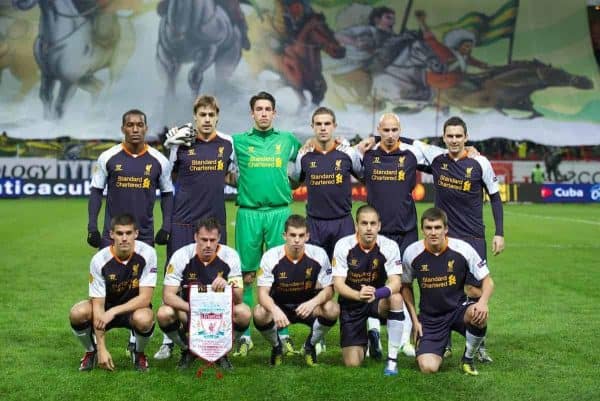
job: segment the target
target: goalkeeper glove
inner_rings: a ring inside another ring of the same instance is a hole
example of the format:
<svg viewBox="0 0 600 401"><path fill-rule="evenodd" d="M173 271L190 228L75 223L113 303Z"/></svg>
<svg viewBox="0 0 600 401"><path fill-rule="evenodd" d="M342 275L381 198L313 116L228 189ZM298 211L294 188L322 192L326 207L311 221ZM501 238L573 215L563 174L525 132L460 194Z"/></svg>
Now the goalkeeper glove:
<svg viewBox="0 0 600 401"><path fill-rule="evenodd" d="M168 242L170 235L170 233L165 230L161 228L157 233L155 237L155 240L156 244L160 245L164 245Z"/></svg>
<svg viewBox="0 0 600 401"><path fill-rule="evenodd" d="M195 130L190 123L189 123L180 127L174 127L169 130L166 135L166 139L164 143L164 147L170 147L174 145L184 145L189 147L195 142L196 134Z"/></svg>
<svg viewBox="0 0 600 401"><path fill-rule="evenodd" d="M95 248L99 248L101 245L101 236L98 230L93 230L95 231L88 231L87 239L87 243L91 246Z"/></svg>

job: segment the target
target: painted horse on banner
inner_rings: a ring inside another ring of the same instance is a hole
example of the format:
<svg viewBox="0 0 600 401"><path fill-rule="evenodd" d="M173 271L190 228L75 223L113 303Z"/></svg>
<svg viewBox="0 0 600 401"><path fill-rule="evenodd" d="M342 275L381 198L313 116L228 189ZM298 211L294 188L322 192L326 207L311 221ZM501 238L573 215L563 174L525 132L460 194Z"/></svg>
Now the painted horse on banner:
<svg viewBox="0 0 600 401"><path fill-rule="evenodd" d="M465 110L483 108L492 108L505 115L507 110L515 110L528 113L527 119L542 116L534 107L531 97L533 92L551 87L571 87L579 89L588 90L593 88L593 82L589 78L568 73L564 70L534 59L530 61L516 61L504 66L493 67L481 73L465 75L464 80L468 81L470 85L459 85L440 92L438 107L446 108L454 106Z"/></svg>
<svg viewBox="0 0 600 401"><path fill-rule="evenodd" d="M256 76L264 70L270 70L280 75L284 84L291 87L296 93L300 101L301 108L307 105L307 100L303 93L306 89L310 94L313 105L318 105L324 98L328 87L322 72L321 50L325 51L332 58L339 59L344 57L346 49L336 39L333 32L326 23L324 14L313 13L308 16L295 37L284 40L281 44L280 49L263 48L261 52L258 48L260 42L269 42L269 37L257 42L253 54L248 54L247 61L252 71ZM260 25L272 26L268 19Z"/></svg>
<svg viewBox="0 0 600 401"><path fill-rule="evenodd" d="M224 9L216 4L216 0L163 0L159 5L158 11L161 16L156 56L160 70L167 76L167 95L175 96L176 80L183 63L193 63L188 75L188 83L192 91L192 96L197 96L200 92L205 71L214 64L217 81L224 82L233 74L241 58L242 39L239 27L231 21Z"/></svg>
<svg viewBox="0 0 600 401"><path fill-rule="evenodd" d="M13 5L20 10L27 10L39 4L40 14L38 34L34 47L34 54L41 73L40 97L44 106L44 117L49 119L62 118L66 104L75 93L78 87L96 95L101 90L103 83L93 75L98 71L105 68L110 68L120 34L119 24L116 15L103 15L103 30L106 36L98 36L100 2L87 2L87 8L81 11L72 0L13 0ZM54 87L59 84L58 95L54 99Z"/></svg>
<svg viewBox="0 0 600 401"><path fill-rule="evenodd" d="M378 99L388 101L395 106L402 106L403 104L415 102L422 108L431 101L433 93L427 82L427 71L441 73L445 71L446 67L428 45L420 38L418 33L412 32L407 32L388 39L383 47L377 51L371 66L373 77L373 85L374 97Z"/></svg>

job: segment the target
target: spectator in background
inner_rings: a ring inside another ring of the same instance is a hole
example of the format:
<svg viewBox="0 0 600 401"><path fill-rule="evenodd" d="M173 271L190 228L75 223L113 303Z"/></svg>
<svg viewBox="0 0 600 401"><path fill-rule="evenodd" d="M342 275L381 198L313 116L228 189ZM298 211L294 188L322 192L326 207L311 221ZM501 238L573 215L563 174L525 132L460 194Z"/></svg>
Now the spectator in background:
<svg viewBox="0 0 600 401"><path fill-rule="evenodd" d="M547 176L548 181L554 181L559 182L563 179L558 168L562 160L562 152L561 148L555 148L554 150L546 154L544 158Z"/></svg>
<svg viewBox="0 0 600 401"><path fill-rule="evenodd" d="M545 176L544 178L544 173L539 163L536 163L536 167L532 170L531 175L531 182L535 184L541 184L544 182Z"/></svg>

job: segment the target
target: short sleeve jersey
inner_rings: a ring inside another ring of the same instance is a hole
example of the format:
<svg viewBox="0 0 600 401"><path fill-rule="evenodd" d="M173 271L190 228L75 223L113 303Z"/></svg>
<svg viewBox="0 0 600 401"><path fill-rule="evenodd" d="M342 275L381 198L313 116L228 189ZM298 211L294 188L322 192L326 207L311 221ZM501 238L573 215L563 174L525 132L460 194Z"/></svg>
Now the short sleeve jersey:
<svg viewBox="0 0 600 401"><path fill-rule="evenodd" d="M453 238L448 238L446 247L437 255L426 248L423 240L412 244L404 251L402 282L410 284L416 277L420 290L420 299L419 308L421 312L430 316L442 315L451 311L465 301L464 284L469 270L477 280L481 280L489 274L489 270L487 264L469 244L461 240Z"/></svg>
<svg viewBox="0 0 600 401"><path fill-rule="evenodd" d="M381 235L377 236L376 244L370 249L363 248L358 241L357 235L353 234L342 238L335 244L333 266L333 277L345 277L345 284L355 290L359 290L363 284L378 288L384 285L390 275L400 275L402 271L402 265L399 247L397 243ZM341 306L354 307L364 304L358 301L347 299L340 295L338 301Z"/></svg>
<svg viewBox="0 0 600 401"><path fill-rule="evenodd" d="M478 238L485 238L485 227L483 221L483 190L491 195L499 192L498 180L488 159L483 156L478 156L471 158L464 155L456 161L440 148L425 145L419 141L415 141L416 145L423 147L431 166L436 191L435 196L435 206L445 211L448 216L449 235L452 237L463 238L473 237Z"/></svg>
<svg viewBox="0 0 600 401"><path fill-rule="evenodd" d="M319 289L332 285L332 271L328 256L324 250L317 246L306 244L304 253L299 260L293 260L286 254L285 245L276 246L267 251L262 257L257 277L257 287L270 287L270 295L277 304L298 304L307 301L315 296Z"/></svg>
<svg viewBox="0 0 600 401"><path fill-rule="evenodd" d="M367 191L367 203L378 211L382 223L381 234L393 234L404 233L415 229L417 225L417 220L415 204L412 196L412 192L416 184L416 173L417 165L426 163L420 151L410 145L400 143L388 153L378 145L364 155L363 159L365 184Z"/></svg>
<svg viewBox="0 0 600 401"><path fill-rule="evenodd" d="M155 249L146 243L139 241L135 241L134 252L128 260L120 260L113 252L112 246L106 247L95 254L90 263L89 296L93 298L105 298L105 310L125 303L139 295L139 287L155 287L157 278L157 257Z"/></svg>
<svg viewBox="0 0 600 401"><path fill-rule="evenodd" d="M155 149L147 145L140 154L131 154L122 143L112 147L101 154L97 161L91 182L92 187L100 189L107 188L107 198L105 210L104 227L105 233L109 231L112 217L126 213L133 215L139 227L139 239L145 242L152 242L154 230L153 212L157 188L163 193L173 192L170 163L165 156Z"/></svg>
<svg viewBox="0 0 600 401"><path fill-rule="evenodd" d="M171 148L169 161L172 163L174 175L176 176L176 191L174 203L173 223L186 224L192 224L203 218L216 217L223 226L226 222L224 188L226 175L230 169L234 155L231 136L216 132L206 141L199 139L190 147L176 145Z"/></svg>
<svg viewBox="0 0 600 401"><path fill-rule="evenodd" d="M291 190L288 177L288 162L295 160L301 144L291 132L279 131L272 129L265 131L254 129L233 136L234 148L236 158L237 170L239 171L237 204L242 207L251 208L263 208L287 206L292 202Z"/></svg>
<svg viewBox="0 0 600 401"><path fill-rule="evenodd" d="M308 216L319 219L334 219L344 217L351 213L352 203L352 194L351 175L359 176L361 171L361 162L357 151L349 145L336 143L327 152L313 151L298 155L295 170L300 173L300 180L305 183L307 190L307 203L306 210Z"/></svg>
<svg viewBox="0 0 600 401"><path fill-rule="evenodd" d="M242 279L241 264L239 256L233 248L220 244L213 259L206 263L200 260L196 252L196 244L192 243L185 246L176 251L171 258L167 267L164 282L164 286L178 286L184 289L183 293L183 297L187 302L188 296L187 287L193 284L210 285L218 275L219 276L238 287L243 287Z"/></svg>

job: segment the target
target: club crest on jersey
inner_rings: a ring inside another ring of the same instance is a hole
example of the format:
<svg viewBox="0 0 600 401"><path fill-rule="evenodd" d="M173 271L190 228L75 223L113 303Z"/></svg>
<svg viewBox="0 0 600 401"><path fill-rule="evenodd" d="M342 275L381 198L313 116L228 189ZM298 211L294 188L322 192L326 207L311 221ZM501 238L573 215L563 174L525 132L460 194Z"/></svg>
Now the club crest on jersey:
<svg viewBox="0 0 600 401"><path fill-rule="evenodd" d="M139 264L136 264L132 266L132 273L135 277L136 276L138 275L139 265Z"/></svg>
<svg viewBox="0 0 600 401"><path fill-rule="evenodd" d="M403 167L404 165L406 156L400 156L398 160L398 163L400 167Z"/></svg>
<svg viewBox="0 0 600 401"><path fill-rule="evenodd" d="M218 158L222 158L224 154L224 148L225 147L221 146L218 148L218 152L217 156Z"/></svg>
<svg viewBox="0 0 600 401"><path fill-rule="evenodd" d="M420 268L422 272L428 272L429 270L428 265L426 264L422 264Z"/></svg>
<svg viewBox="0 0 600 401"><path fill-rule="evenodd" d="M150 176L149 175L151 174L152 164L146 164L145 169L144 175Z"/></svg>
<svg viewBox="0 0 600 401"><path fill-rule="evenodd" d="M466 167L465 173L465 177L467 178L471 178L471 174L472 174L473 167L468 167L467 169Z"/></svg>
<svg viewBox="0 0 600 401"><path fill-rule="evenodd" d="M450 260L448 263L448 270L446 270L450 273L452 273L454 269L454 265L455 261L454 260Z"/></svg>
<svg viewBox="0 0 600 401"><path fill-rule="evenodd" d="M115 167L115 172L123 171L122 166L122 164L116 164Z"/></svg>
<svg viewBox="0 0 600 401"><path fill-rule="evenodd" d="M341 165L342 161L341 159L337 159L335 162L335 171L340 171L341 169Z"/></svg>
<svg viewBox="0 0 600 401"><path fill-rule="evenodd" d="M446 170L447 172L448 168L448 164L446 163L442 163L441 168L440 166L441 170Z"/></svg>
<svg viewBox="0 0 600 401"><path fill-rule="evenodd" d="M379 259L374 259L372 262L372 269L374 270L378 268L379 264Z"/></svg>
<svg viewBox="0 0 600 401"><path fill-rule="evenodd" d="M305 279L310 279L311 277L313 268L311 267L305 269Z"/></svg>
<svg viewBox="0 0 600 401"><path fill-rule="evenodd" d="M280 272L278 276L278 277L280 280L284 280L287 279L287 273L285 272Z"/></svg>
<svg viewBox="0 0 600 401"><path fill-rule="evenodd" d="M187 155L190 156L195 156L196 154L195 149L193 148L189 148L191 149L188 149Z"/></svg>
<svg viewBox="0 0 600 401"><path fill-rule="evenodd" d="M309 168L317 168L317 162L315 161L311 161L309 164Z"/></svg>

